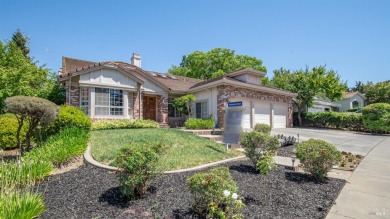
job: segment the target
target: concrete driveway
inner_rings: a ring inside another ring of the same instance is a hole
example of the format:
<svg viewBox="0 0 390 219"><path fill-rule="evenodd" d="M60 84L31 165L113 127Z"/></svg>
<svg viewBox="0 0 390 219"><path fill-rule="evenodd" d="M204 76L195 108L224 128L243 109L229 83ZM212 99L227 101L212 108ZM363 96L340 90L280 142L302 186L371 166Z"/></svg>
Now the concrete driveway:
<svg viewBox="0 0 390 219"><path fill-rule="evenodd" d="M339 150L353 153L358 154L365 156L379 143L384 140L387 136L374 135L366 133L355 133L343 131L308 128L283 128L279 129L273 129L271 134L282 134L288 136L293 136L297 137L298 133L300 141L307 140L311 138L320 139L324 140L336 146Z"/></svg>
<svg viewBox="0 0 390 219"><path fill-rule="evenodd" d="M317 138L325 140L333 144L338 148L345 151L360 154L366 156L362 162L347 180L346 184L339 195L326 218L327 219L341 219L352 218L356 219L379 218L390 218L390 136L381 136L340 131L302 128L290 128L286 129L274 129L271 134L300 135L300 140L305 140L311 138Z"/></svg>

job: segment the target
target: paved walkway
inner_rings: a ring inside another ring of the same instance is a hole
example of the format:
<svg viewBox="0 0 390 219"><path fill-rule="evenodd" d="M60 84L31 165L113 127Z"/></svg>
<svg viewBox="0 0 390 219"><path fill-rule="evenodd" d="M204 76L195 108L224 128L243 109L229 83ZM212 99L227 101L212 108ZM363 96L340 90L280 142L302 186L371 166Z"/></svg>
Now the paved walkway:
<svg viewBox="0 0 390 219"><path fill-rule="evenodd" d="M373 145L373 148L368 153L362 162L348 180L345 186L337 199L335 204L331 209L326 219L351 218L363 219L370 218L390 218L390 137L388 136L381 141Z"/></svg>

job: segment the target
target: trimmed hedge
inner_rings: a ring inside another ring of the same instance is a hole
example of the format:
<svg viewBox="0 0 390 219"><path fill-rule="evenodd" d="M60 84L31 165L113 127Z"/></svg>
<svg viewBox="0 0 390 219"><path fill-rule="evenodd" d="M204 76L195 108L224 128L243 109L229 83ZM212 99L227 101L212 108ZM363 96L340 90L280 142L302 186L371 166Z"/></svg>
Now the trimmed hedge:
<svg viewBox="0 0 390 219"><path fill-rule="evenodd" d="M363 118L363 123L365 128L371 131L378 132L389 132L390 130L390 104L386 103L374 103L376 104L371 104L363 108L362 112Z"/></svg>
<svg viewBox="0 0 390 219"><path fill-rule="evenodd" d="M159 126L157 122L152 120L133 120L127 119L129 120L102 120L92 123L91 131L92 130L94 131L98 130L119 129L126 129L147 128L158 128Z"/></svg>
<svg viewBox="0 0 390 219"><path fill-rule="evenodd" d="M304 126L314 127L327 128L346 129L348 130L363 131L365 130L363 124L362 114L358 113L342 112L322 112L316 113L306 112L301 114L302 120ZM294 115L294 124L296 120L297 112Z"/></svg>
<svg viewBox="0 0 390 219"><path fill-rule="evenodd" d="M195 118L191 118L185 121L184 126L188 129L210 129L214 128L214 120L210 119L203 119Z"/></svg>
<svg viewBox="0 0 390 219"><path fill-rule="evenodd" d="M10 116L6 114L4 114L8 116L1 116L0 119L0 125L1 123L0 130L0 149L11 149L16 148L18 147L17 143L16 134L18 127L18 121L14 115ZM24 125L21 130L20 134L21 140L21 142L25 142L26 138L25 139L26 133L28 128L27 125Z"/></svg>

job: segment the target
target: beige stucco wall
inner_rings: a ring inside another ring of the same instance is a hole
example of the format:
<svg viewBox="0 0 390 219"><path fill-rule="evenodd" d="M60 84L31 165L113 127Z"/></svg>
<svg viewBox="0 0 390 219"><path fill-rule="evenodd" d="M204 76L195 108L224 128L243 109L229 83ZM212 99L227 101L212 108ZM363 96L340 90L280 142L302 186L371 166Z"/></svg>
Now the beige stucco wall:
<svg viewBox="0 0 390 219"><path fill-rule="evenodd" d="M217 88L215 87L213 88L211 88L200 91L199 91L192 94L196 97L196 99L195 103L198 102L206 100L208 101L208 114L211 115L217 116L217 93L218 95ZM195 109L194 104L192 104L193 108L192 109L193 116L195 116Z"/></svg>
<svg viewBox="0 0 390 219"><path fill-rule="evenodd" d="M359 107L363 107L365 106L364 103L365 103L364 98L357 94L356 94L350 98L341 100L336 102L337 103L341 104L341 108L340 111L345 111L349 109L352 109L352 102L356 100L357 101L359 102Z"/></svg>

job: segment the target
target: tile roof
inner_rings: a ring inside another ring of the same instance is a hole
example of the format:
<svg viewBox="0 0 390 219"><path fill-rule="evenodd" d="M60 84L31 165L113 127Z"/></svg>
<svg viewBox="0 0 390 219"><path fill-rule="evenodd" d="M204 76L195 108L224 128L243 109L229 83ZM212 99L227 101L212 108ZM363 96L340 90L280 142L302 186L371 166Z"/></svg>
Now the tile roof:
<svg viewBox="0 0 390 219"><path fill-rule="evenodd" d="M360 92L356 91L354 92L347 92L344 94L344 98L350 98L356 94Z"/></svg>

